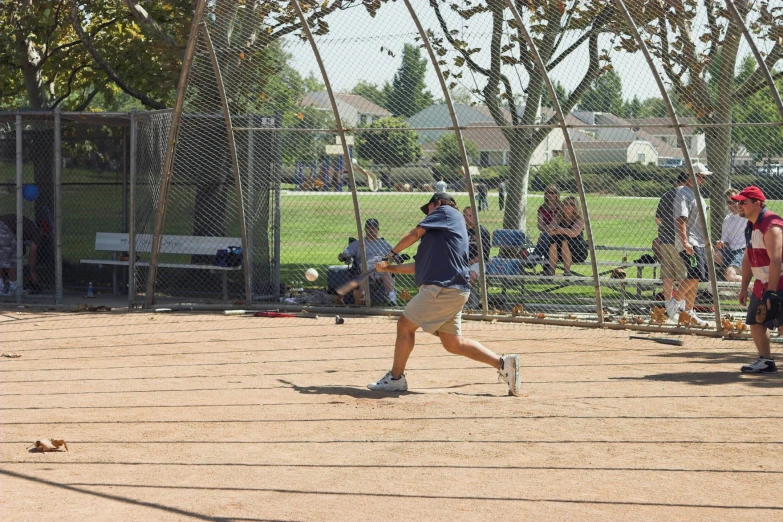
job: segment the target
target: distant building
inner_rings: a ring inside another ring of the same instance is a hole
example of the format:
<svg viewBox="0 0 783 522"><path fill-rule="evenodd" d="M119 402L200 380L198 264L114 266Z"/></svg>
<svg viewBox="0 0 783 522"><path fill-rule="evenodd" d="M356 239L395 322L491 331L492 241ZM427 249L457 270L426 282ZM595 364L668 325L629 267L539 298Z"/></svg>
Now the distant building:
<svg viewBox="0 0 783 522"><path fill-rule="evenodd" d="M381 118L392 116L391 112L359 95L340 93L335 93L336 104L343 124L349 127L357 127L361 125L367 125ZM331 112L332 108L329 100L328 93L323 92L306 93L301 101L301 105L305 107L313 107Z"/></svg>
<svg viewBox="0 0 783 522"><path fill-rule="evenodd" d="M630 142L586 141L573 143L575 153L580 164L611 163L636 163L657 165L659 160L657 149L649 141L638 140Z"/></svg>

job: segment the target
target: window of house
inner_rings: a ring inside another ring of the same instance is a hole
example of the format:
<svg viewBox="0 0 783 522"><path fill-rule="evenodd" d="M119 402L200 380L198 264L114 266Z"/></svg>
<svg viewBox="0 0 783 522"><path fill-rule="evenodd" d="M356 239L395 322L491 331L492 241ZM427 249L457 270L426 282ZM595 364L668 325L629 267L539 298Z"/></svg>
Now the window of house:
<svg viewBox="0 0 783 522"><path fill-rule="evenodd" d="M646 155L643 153L638 153L637 156L637 162L642 164L646 163Z"/></svg>

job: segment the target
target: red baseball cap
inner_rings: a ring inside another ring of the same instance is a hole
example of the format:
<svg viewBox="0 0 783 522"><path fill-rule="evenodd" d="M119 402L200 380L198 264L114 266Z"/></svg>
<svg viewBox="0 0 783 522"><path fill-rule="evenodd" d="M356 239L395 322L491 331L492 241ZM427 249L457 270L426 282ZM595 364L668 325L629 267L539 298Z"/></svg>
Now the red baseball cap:
<svg viewBox="0 0 783 522"><path fill-rule="evenodd" d="M766 199L761 189L755 186L748 186L743 189L740 193L731 197L732 200L737 201L741 201L749 199L753 199L759 201L765 201Z"/></svg>

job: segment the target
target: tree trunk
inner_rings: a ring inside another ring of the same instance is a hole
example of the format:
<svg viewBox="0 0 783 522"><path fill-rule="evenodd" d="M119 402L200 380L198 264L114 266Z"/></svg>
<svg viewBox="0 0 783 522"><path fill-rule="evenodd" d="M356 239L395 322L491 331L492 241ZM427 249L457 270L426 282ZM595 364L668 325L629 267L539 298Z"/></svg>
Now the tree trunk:
<svg viewBox="0 0 783 522"><path fill-rule="evenodd" d="M503 221L503 229L519 229L526 232L526 218L530 161L536 144L530 144L532 129L511 129L504 132L509 142L509 175L507 181L507 193Z"/></svg>
<svg viewBox="0 0 783 522"><path fill-rule="evenodd" d="M726 121L727 127L708 127L705 131L705 137L708 168L713 174L705 185L707 189L703 195L710 198L710 236L715 240L720 237L723 220L727 211L723 194L730 186L730 157L731 131Z"/></svg>

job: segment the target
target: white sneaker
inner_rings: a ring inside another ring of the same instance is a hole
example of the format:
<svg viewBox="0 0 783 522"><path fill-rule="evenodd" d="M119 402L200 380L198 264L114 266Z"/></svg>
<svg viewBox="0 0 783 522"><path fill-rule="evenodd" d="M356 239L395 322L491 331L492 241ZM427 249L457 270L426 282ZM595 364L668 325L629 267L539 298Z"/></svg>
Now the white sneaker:
<svg viewBox="0 0 783 522"><path fill-rule="evenodd" d="M500 377L507 383L509 390L509 394L515 396L519 396L521 385L521 378L519 370L519 356L515 354L511 355L505 355L501 356L502 365L502 369L498 370Z"/></svg>
<svg viewBox="0 0 783 522"><path fill-rule="evenodd" d="M677 301L671 298L665 302L665 307L667 316L671 319L674 320L678 312L684 311L685 301Z"/></svg>
<svg viewBox="0 0 783 522"><path fill-rule="evenodd" d="M367 384L367 388L374 391L393 392L404 392L408 390L406 378L404 374L398 379L393 379L392 373L389 371L380 379L376 382Z"/></svg>
<svg viewBox="0 0 783 522"><path fill-rule="evenodd" d="M397 304L397 293L394 291L392 291L388 293L388 299L391 304L396 306Z"/></svg>
<svg viewBox="0 0 783 522"><path fill-rule="evenodd" d="M705 320L698 317L693 310L691 310L687 312L691 319L691 324L695 324L695 325L700 327L707 326L708 324Z"/></svg>

